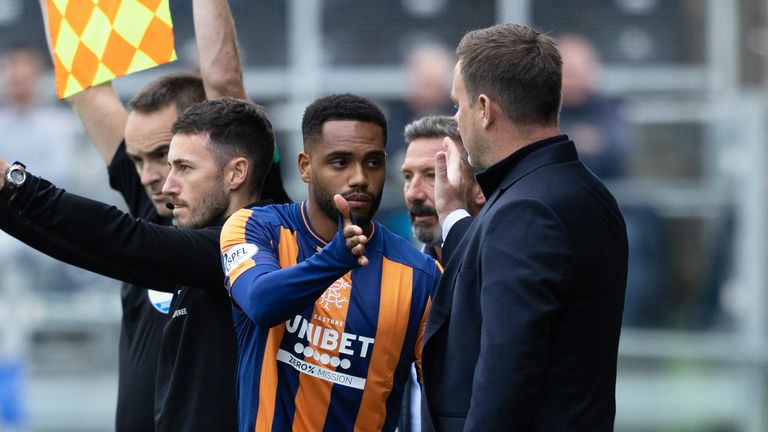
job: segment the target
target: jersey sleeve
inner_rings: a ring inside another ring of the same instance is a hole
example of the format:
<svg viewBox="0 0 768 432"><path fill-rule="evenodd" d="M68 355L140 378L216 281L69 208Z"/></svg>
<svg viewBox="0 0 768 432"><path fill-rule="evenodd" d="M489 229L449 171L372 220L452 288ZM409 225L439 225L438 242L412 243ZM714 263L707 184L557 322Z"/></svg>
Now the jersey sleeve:
<svg viewBox="0 0 768 432"><path fill-rule="evenodd" d="M277 253L273 245L279 240L269 232L269 227L250 209L242 209L232 215L225 224L222 230L220 242L222 258L222 266L224 270L226 288L231 291L232 287L241 275L251 269L259 273L266 273L280 269Z"/></svg>
<svg viewBox="0 0 768 432"><path fill-rule="evenodd" d="M288 319L311 304L336 280L357 266L357 258L347 249L341 228L330 243L307 259L291 267L281 268L276 248L280 240L274 221L268 221L263 217L269 215L269 206L264 209L242 210L230 217L224 227L221 239L222 265L226 274L226 283L232 297L249 318L261 327L272 327Z"/></svg>

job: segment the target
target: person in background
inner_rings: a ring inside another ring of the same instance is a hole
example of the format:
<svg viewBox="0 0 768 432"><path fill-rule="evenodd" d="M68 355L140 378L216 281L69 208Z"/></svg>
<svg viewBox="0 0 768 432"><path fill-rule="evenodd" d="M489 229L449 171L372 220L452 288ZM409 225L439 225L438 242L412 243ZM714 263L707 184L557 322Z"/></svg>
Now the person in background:
<svg viewBox="0 0 768 432"><path fill-rule="evenodd" d="M4 139L0 146L0 153L22 160L36 160L39 166L50 173L50 177L71 189L82 188L84 181L83 171L72 170L87 157L74 116L62 107L54 105L52 97L48 101L40 95L41 80L44 70L43 55L37 48L22 44L12 44L0 58L1 76L4 97L0 102L0 126ZM30 313L28 305L33 304L36 293L67 292L77 291L80 286L68 275L66 266L30 249L22 244L3 235L0 239L4 249L3 275L0 279L0 316L0 398L0 429L23 429L27 421L25 398L26 357L28 353L34 314ZM21 289L20 286L32 286L33 290ZM56 142L56 151L51 151L51 145Z"/></svg>
<svg viewBox="0 0 768 432"><path fill-rule="evenodd" d="M442 232L434 202L435 158L437 153L445 150L446 146L455 147L461 154L462 169L469 180L466 184L465 206L469 211L471 216L476 216L485 201L482 191L473 177L473 170L467 161L455 119L447 116L426 116L407 125L404 132L407 148L401 171L404 183L404 198L411 222L414 237L423 244L422 251L440 261L442 257ZM412 367L410 380L406 389L399 428L400 432L417 432L421 430L421 389L418 381L416 368Z"/></svg>
<svg viewBox="0 0 768 432"><path fill-rule="evenodd" d="M450 90L451 68L455 57L445 46L432 43L422 43L415 46L406 53L405 67L407 83L403 98L390 104L387 111L388 125L388 159L393 162L388 173L387 183L391 186L385 190L378 218L382 223L398 235L409 238L411 229L408 218L401 204L400 187L402 183L402 177L396 168L398 163L402 160L407 144L403 138L403 131L406 125L419 118L429 115L450 115L454 110L449 98Z"/></svg>
<svg viewBox="0 0 768 432"><path fill-rule="evenodd" d="M62 107L53 104L53 98L47 100L40 95L41 80L44 69L44 59L42 54L37 48L19 44L8 49L2 57L2 75L5 98L0 105L0 127L6 140L0 146L7 156L23 160L34 160L43 168L50 172L51 179L71 187L78 179L71 167L76 165L82 152L80 147L81 137L75 119ZM51 143L56 143L56 151L51 151Z"/></svg>
<svg viewBox="0 0 768 432"><path fill-rule="evenodd" d="M592 43L583 36L572 34L566 34L557 39L558 48L561 54L563 65L563 98L560 116L560 128L576 142L580 159L588 168L604 181L616 180L625 176L627 152L631 147L631 131L623 111L623 105L619 99L606 96L597 92L596 85L600 75L600 60Z"/></svg>
<svg viewBox="0 0 768 432"><path fill-rule="evenodd" d="M454 55L448 49L441 45L424 43L415 46L407 52L405 65L407 82L405 95L401 100L389 105L388 120L388 134L391 138L391 149L388 143L389 153L396 154L404 151L407 143L402 137L402 133L406 125L413 121L428 115L446 115L452 113L453 108L449 98L451 81L451 68L454 61Z"/></svg>
<svg viewBox="0 0 768 432"><path fill-rule="evenodd" d="M563 101L560 116L561 129L573 139L579 152L579 158L591 171L606 182L616 182L628 177L629 156L634 144L633 129L626 118L622 99L601 94L596 87L600 74L601 64L599 56L593 43L585 37L577 34L565 34L556 39L563 63ZM637 203L630 204L619 203L626 223L630 248L626 297L623 321L625 325L650 327L666 325L671 318L672 304L670 293L674 291L670 277L670 254L669 237L664 219L653 206ZM704 306L699 316L706 320L716 316L716 310ZM706 292L717 298L717 282ZM714 279L723 274L713 270Z"/></svg>
<svg viewBox="0 0 768 432"><path fill-rule="evenodd" d="M426 116L405 126L404 136L408 145L401 169L404 186L403 192L411 223L414 237L425 246L422 251L446 264L442 259L442 232L434 202L435 157L438 152L443 151L448 145L457 147L462 155L462 168L465 177L469 179L465 185L465 205L471 216L475 216L486 201L479 186L473 177L474 171L467 161L455 119L445 116Z"/></svg>

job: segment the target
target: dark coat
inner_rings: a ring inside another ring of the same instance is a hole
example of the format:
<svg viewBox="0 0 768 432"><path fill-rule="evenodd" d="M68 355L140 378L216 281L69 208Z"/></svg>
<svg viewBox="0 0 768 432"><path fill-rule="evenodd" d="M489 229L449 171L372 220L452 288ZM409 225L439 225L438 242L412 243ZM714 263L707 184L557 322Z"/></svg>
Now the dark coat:
<svg viewBox="0 0 768 432"><path fill-rule="evenodd" d="M624 221L613 196L579 160L573 142L563 135L528 145L477 176L488 202L475 219L460 220L450 231L443 251L446 268L435 296L424 334L423 363L424 430L453 431L538 431L545 432L612 431L615 414L615 389L617 354L626 282L628 246Z"/></svg>

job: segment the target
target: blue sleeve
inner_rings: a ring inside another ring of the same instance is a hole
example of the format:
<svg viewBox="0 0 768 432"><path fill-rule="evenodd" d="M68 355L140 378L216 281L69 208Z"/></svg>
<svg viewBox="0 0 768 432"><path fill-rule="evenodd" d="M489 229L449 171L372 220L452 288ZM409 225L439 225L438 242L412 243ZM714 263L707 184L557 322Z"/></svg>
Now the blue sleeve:
<svg viewBox="0 0 768 432"><path fill-rule="evenodd" d="M261 222L255 214L244 221L238 222L237 212L227 223L222 233L222 248L225 269L227 273L231 296L252 321L263 327L272 327L288 319L311 304L335 281L354 268L358 266L356 257L347 249L341 228L329 244L311 257L293 266L285 268L280 268L277 240L267 224ZM238 244L232 240L233 225L245 224L245 243ZM241 262L236 258L240 251L250 259ZM230 269L228 262L233 264Z"/></svg>

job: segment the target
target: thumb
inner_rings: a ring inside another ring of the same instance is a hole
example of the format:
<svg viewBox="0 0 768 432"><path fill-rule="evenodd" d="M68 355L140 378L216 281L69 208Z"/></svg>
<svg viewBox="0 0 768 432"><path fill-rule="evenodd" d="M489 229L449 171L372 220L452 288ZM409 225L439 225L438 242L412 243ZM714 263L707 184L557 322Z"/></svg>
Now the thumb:
<svg viewBox="0 0 768 432"><path fill-rule="evenodd" d="M352 223L350 213L350 208L349 204L346 199L339 194L335 194L333 198L336 206L340 214L342 219L342 223L344 226L348 225Z"/></svg>

